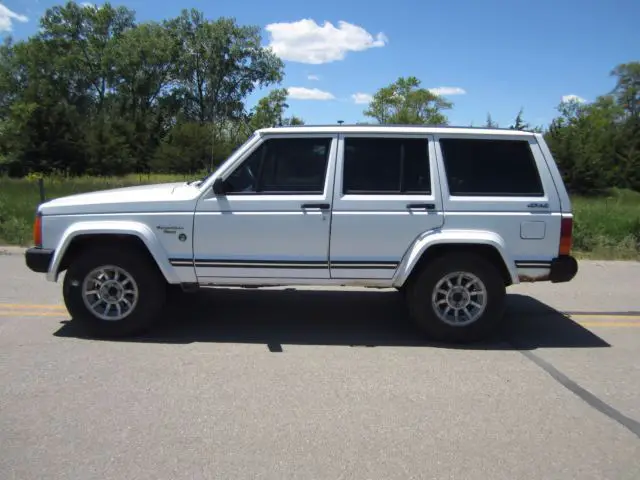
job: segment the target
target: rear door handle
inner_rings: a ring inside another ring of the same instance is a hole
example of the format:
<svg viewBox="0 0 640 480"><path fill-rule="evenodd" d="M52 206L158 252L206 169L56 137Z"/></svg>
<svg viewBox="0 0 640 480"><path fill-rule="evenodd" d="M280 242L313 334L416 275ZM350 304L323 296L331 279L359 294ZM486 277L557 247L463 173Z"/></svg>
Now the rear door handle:
<svg viewBox="0 0 640 480"><path fill-rule="evenodd" d="M307 203L301 205L301 209L319 209L326 210L330 208L330 204L326 203Z"/></svg>
<svg viewBox="0 0 640 480"><path fill-rule="evenodd" d="M435 204L429 203L411 203L413 204L408 204L405 206L409 209L415 209L434 210L435 208Z"/></svg>

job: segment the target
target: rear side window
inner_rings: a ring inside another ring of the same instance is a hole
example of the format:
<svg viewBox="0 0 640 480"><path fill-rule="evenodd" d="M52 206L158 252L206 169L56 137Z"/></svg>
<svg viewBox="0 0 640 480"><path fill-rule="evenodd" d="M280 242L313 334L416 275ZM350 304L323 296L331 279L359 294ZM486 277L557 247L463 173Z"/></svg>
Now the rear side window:
<svg viewBox="0 0 640 480"><path fill-rule="evenodd" d="M365 138L349 137L345 139L343 174L343 192L347 194L431 194L431 184L428 151L428 140L418 138Z"/></svg>
<svg viewBox="0 0 640 480"><path fill-rule="evenodd" d="M451 139L439 139L442 152L450 194L456 196L530 196L535 197L544 195L541 179L532 153L528 142L515 140Z"/></svg>

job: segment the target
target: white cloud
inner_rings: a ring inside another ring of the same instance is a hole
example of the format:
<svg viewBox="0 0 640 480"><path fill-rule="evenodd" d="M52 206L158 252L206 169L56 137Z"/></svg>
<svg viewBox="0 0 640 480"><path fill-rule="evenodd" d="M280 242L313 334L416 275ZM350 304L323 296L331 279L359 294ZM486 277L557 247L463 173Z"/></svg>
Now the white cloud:
<svg viewBox="0 0 640 480"><path fill-rule="evenodd" d="M367 104L371 102L373 98L372 95L365 93L357 92L359 93L352 94L351 97L356 104Z"/></svg>
<svg viewBox="0 0 640 480"><path fill-rule="evenodd" d="M307 78L311 81L318 81L320 80L319 76L313 74L309 74Z"/></svg>
<svg viewBox="0 0 640 480"><path fill-rule="evenodd" d="M12 25L13 21L23 22L23 23L28 21L28 18L25 16L14 12L2 4L0 4L0 32L8 32L12 31Z"/></svg>
<svg viewBox="0 0 640 480"><path fill-rule="evenodd" d="M301 100L331 100L335 98L334 95L329 92L323 91L316 88L311 89L303 87L288 87L287 89L289 93L289 98Z"/></svg>
<svg viewBox="0 0 640 480"><path fill-rule="evenodd" d="M566 95L562 96L562 101L563 103L567 103L573 101L575 101L579 103L585 103L586 101L585 99L577 95L571 94L570 95Z"/></svg>
<svg viewBox="0 0 640 480"><path fill-rule="evenodd" d="M379 33L374 37L363 28L340 20L337 28L331 22L326 22L321 26L311 19L303 19L296 22L286 23L273 23L264 27L270 35L269 46L273 49L274 53L284 60L310 64L320 64L343 60L348 52L364 51L371 48L384 46L389 40L383 33Z"/></svg>
<svg viewBox="0 0 640 480"><path fill-rule="evenodd" d="M440 87L430 88L429 91L434 94L442 96L455 95L463 95L467 93L463 88L457 87L448 87L444 86Z"/></svg>

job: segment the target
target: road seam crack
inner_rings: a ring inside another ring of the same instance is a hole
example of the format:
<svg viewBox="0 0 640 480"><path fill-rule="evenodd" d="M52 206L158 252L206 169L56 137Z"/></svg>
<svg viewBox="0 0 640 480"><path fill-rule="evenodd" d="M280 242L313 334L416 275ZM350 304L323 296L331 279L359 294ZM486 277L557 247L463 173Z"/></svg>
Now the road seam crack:
<svg viewBox="0 0 640 480"><path fill-rule="evenodd" d="M573 393L593 408L623 426L637 437L640 438L640 422L637 421L625 415L590 392L571 379L547 361L535 354L529 351L519 349L517 345L513 345L524 356L543 370L565 388Z"/></svg>

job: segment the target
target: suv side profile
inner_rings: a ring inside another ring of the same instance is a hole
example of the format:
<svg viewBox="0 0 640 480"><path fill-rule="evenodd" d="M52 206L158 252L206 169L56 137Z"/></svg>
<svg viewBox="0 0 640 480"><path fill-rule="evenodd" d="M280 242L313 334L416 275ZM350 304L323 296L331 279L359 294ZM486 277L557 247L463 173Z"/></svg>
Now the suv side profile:
<svg viewBox="0 0 640 480"><path fill-rule="evenodd" d="M149 328L160 313L170 289L191 290L202 287L311 285L397 288L405 297L410 317L434 340L469 343L485 338L503 321L506 287L522 282L570 282L579 268L571 252L573 214L570 200L557 166L541 134L513 130L415 126L332 126L282 127L258 130L212 174L199 181L115 189L54 199L39 206L34 227L35 246L26 251L26 265L55 282L64 270L63 297L72 319L85 325L93 335L109 337L138 334Z"/></svg>

